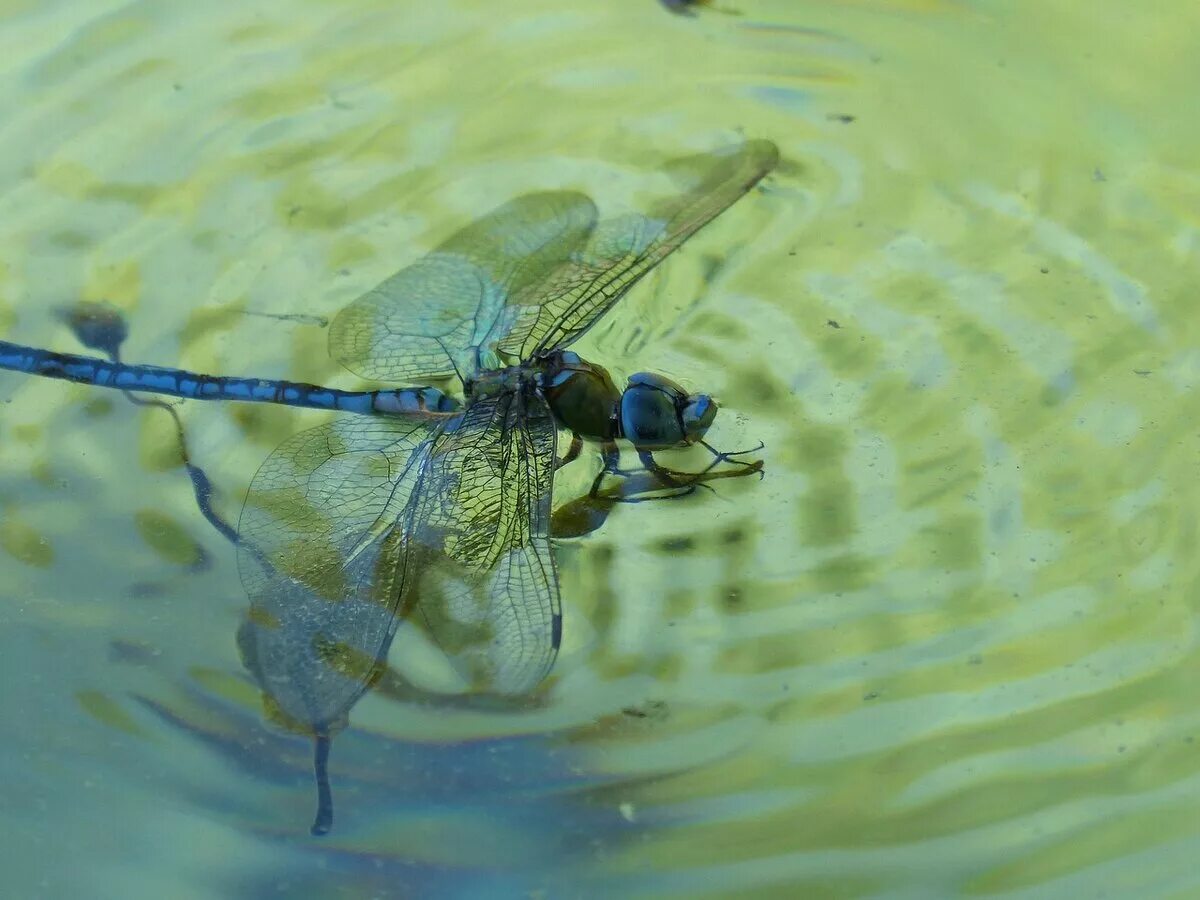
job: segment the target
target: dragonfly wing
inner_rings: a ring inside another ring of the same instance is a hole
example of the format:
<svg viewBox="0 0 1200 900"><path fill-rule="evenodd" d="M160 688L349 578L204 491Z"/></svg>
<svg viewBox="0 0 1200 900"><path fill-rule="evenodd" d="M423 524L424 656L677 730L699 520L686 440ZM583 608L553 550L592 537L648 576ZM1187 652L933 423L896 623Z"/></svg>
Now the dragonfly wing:
<svg viewBox="0 0 1200 900"><path fill-rule="evenodd" d="M640 278L754 186L778 163L778 150L771 141L757 140L713 152L679 159L666 164L666 172L683 188L682 192L657 204L648 215L629 215L600 224L584 251L509 301L526 311L498 348L521 359L569 345L601 318Z"/></svg>
<svg viewBox="0 0 1200 900"><path fill-rule="evenodd" d="M281 724L304 733L329 734L343 726L349 710L381 670L393 634L404 612L405 532L427 453L446 420L375 417L349 417L297 434L277 448L254 476L239 524L239 570L251 602L238 638L245 664L262 687L270 713Z"/></svg>
<svg viewBox="0 0 1200 900"><path fill-rule="evenodd" d="M431 449L417 509L413 517L408 566L413 575L416 614L411 618L423 626L474 690L505 694L521 694L535 687L548 672L556 656L561 634L561 612L557 577L550 545L550 514L556 431L546 403L533 392L514 391L474 400L457 422L440 433Z"/></svg>
<svg viewBox="0 0 1200 900"><path fill-rule="evenodd" d="M527 293L530 285L540 283L584 244L596 223L596 207L586 195L572 192L543 192L519 196L460 230L427 256L401 270L342 310L332 323L329 338L331 355L353 372L367 378L396 382L474 374L477 348L487 348L507 335L519 312L508 303L512 296Z"/></svg>

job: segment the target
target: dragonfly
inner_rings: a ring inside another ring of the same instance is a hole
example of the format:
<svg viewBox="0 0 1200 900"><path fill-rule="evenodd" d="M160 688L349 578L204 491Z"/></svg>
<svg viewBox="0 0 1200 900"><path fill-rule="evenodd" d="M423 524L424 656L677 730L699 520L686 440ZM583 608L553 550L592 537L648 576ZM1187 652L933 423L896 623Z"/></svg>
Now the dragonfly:
<svg viewBox="0 0 1200 900"><path fill-rule="evenodd" d="M333 815L327 763L332 737L347 725L350 708L384 673L389 647L401 622L411 621L442 650L470 692L509 697L531 693L552 669L562 638L561 599L550 537L554 472L579 457L585 441L598 445L603 465L589 492L598 497L603 477L632 475L620 466L619 440L633 445L644 471L665 488L685 493L708 478L761 473L761 462L734 459L746 451L720 452L704 440L719 407L711 395L693 394L661 374L637 373L619 390L609 373L568 348L597 324L644 275L758 183L778 163L778 149L768 140L751 140L736 146L674 160L663 167L677 189L646 212L601 221L594 201L581 192L558 190L521 195L479 218L344 308L330 324L329 351L345 368L369 380L403 384L460 381L462 402L433 386L351 392L295 382L207 375L122 362L112 349L104 359L0 342L0 368L124 390L196 399L265 402L354 413L296 434L273 451L252 479L236 531L239 572L251 605L237 637L244 664L259 684L270 720L313 738L318 807L312 834L329 832ZM655 452L697 445L713 456L701 472L680 472L659 464ZM565 456L557 456L559 431L572 434Z"/></svg>

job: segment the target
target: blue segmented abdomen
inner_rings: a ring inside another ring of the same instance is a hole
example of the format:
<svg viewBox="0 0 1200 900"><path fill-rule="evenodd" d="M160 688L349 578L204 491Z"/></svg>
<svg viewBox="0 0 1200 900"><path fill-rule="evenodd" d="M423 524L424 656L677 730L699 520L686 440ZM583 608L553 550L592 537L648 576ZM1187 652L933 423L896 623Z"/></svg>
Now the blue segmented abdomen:
<svg viewBox="0 0 1200 900"><path fill-rule="evenodd" d="M379 415L454 411L460 404L439 390L430 387L354 392L295 382L204 375L171 368L113 362L99 358L58 352L0 341L0 368L53 378L123 390L152 393L191 399L273 403L292 406Z"/></svg>

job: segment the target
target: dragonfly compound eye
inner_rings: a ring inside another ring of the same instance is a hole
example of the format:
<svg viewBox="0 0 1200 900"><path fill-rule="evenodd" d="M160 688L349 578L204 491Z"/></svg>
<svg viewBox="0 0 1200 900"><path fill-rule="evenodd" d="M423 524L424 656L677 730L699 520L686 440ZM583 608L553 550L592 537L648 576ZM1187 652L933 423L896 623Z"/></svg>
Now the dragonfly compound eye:
<svg viewBox="0 0 1200 900"><path fill-rule="evenodd" d="M691 443L701 439L705 434L715 418L718 408L717 402L710 395L691 395L687 399L681 412L681 419L687 442Z"/></svg>
<svg viewBox="0 0 1200 900"><path fill-rule="evenodd" d="M631 377L620 403L620 417L623 436L640 449L650 450L671 448L689 443L681 413L683 406L689 399L685 391L678 385L665 377L648 373L637 373Z"/></svg>

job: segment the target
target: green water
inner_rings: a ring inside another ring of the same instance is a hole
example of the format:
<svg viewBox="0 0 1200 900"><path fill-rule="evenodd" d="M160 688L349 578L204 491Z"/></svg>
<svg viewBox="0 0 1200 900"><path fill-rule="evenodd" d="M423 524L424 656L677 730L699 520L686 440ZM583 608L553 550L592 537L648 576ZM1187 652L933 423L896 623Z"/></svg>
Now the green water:
<svg viewBox="0 0 1200 900"><path fill-rule="evenodd" d="M719 482L716 493L616 510L599 531L559 546L565 617L564 653L542 699L519 714L414 706L389 693L367 696L334 746L335 832L312 840L309 744L267 726L233 641L245 605L232 552L196 513L167 418L96 389L0 376L0 775L4 784L0 884L7 896L165 896L1192 897L1200 894L1200 730L1196 585L1200 224L1195 3L731 0L686 19L650 0L338 3L321 0L198 3L0 2L0 328L5 339L77 351L53 309L82 298L112 302L130 319L129 360L358 387L327 357L322 327L263 315L327 316L485 210L527 191L568 186L620 208L663 160L756 136L775 140L785 160L774 175L639 286L577 349L621 376L653 368L722 400L712 439L729 448L765 441L766 479ZM231 517L259 461L319 413L186 403L179 411ZM390 661L413 678L438 683L437 654L401 634ZM562 503L587 486L583 469L556 482Z"/></svg>

